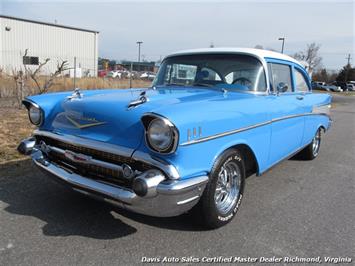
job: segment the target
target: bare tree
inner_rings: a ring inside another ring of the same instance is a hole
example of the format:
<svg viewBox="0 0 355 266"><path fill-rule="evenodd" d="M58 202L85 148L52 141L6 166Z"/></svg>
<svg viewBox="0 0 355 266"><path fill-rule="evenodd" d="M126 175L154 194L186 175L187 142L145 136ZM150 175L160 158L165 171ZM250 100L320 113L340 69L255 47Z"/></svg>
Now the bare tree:
<svg viewBox="0 0 355 266"><path fill-rule="evenodd" d="M26 85L26 83L28 79L27 75L21 70L12 70L12 78L14 79L16 88L16 98L18 105L19 108L21 108L22 101L24 97L24 93Z"/></svg>
<svg viewBox="0 0 355 266"><path fill-rule="evenodd" d="M316 44L314 41L313 43L307 44L307 48L304 50L294 54L293 57L296 59L307 62L308 66L308 70L310 74L311 73L315 70L314 69L321 65L322 57L319 56L319 54L320 44Z"/></svg>
<svg viewBox="0 0 355 266"><path fill-rule="evenodd" d="M58 61L57 66L57 68L55 72L51 74L50 75L48 80L47 78L42 86L40 82L39 81L39 74L41 73L42 69L50 60L49 58L46 58L44 62L40 63L39 64L37 68L33 71L27 68L27 67L24 63L24 66L26 73L32 79L36 85L39 94L42 94L48 92L49 88L54 84L54 80L59 76L65 71L69 69L67 66L68 62L65 60L59 63ZM24 55L25 56L27 55L28 51L28 49L26 49Z"/></svg>
<svg viewBox="0 0 355 266"><path fill-rule="evenodd" d="M47 92L49 89L54 83L55 79L59 76L65 71L69 69L68 66L68 62L65 60L63 60L63 61L59 63L58 61L57 66L57 68L55 72L50 75L49 79L46 80L43 86L43 88L40 93L41 94Z"/></svg>

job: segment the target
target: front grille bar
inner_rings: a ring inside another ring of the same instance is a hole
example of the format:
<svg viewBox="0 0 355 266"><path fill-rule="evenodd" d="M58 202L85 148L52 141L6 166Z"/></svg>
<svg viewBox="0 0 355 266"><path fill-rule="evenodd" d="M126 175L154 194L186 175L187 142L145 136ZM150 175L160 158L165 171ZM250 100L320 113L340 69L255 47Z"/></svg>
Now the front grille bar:
<svg viewBox="0 0 355 266"><path fill-rule="evenodd" d="M122 166L118 165L117 165L92 158L91 156L85 156L88 158L84 161L69 159L67 155L68 154L68 150L64 150L59 148L48 145L45 145L45 146L50 152L54 152L59 154L76 163L80 163L92 165L109 169L115 171L120 172L118 173L123 174ZM43 146L43 143L40 145ZM83 154L79 154L77 155L81 155Z"/></svg>

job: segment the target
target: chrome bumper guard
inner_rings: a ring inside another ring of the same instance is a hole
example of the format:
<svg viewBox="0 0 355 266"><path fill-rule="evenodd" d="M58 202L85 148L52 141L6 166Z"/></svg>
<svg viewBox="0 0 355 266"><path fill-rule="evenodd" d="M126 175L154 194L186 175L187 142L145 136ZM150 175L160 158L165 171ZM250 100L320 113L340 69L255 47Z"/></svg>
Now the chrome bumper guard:
<svg viewBox="0 0 355 266"><path fill-rule="evenodd" d="M35 146L34 140L30 138L22 141L18 148L20 152L31 156L35 165L48 175L59 181L63 182L68 185L74 190L89 196L102 200L131 211L147 215L159 217L167 217L176 216L186 212L192 208L198 201L203 192L208 181L208 176L200 176L182 180L180 179L175 180L167 179L161 171L157 170L149 170L138 175L134 180L143 181L148 192L140 196L130 189L90 179L65 169L48 160L43 152Z"/></svg>

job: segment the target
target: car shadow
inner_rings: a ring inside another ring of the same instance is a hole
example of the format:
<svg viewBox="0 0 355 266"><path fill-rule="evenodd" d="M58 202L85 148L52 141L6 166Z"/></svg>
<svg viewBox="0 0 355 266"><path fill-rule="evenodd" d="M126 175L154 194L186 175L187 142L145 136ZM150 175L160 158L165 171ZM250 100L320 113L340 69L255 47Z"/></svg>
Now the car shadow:
<svg viewBox="0 0 355 266"><path fill-rule="evenodd" d="M90 198L80 194L63 185L58 184L44 175L33 166L29 160L24 160L0 165L0 201L4 202L6 207L2 210L0 208L0 213L4 211L13 214L34 217L46 223L42 229L44 235L53 236L63 236L78 235L98 239L112 239L124 237L135 233L138 229L121 220L120 216L139 223L161 228L174 230L195 231L199 231L204 230L189 213L178 217L166 218L158 218L141 215L126 211L112 205L99 201Z"/></svg>

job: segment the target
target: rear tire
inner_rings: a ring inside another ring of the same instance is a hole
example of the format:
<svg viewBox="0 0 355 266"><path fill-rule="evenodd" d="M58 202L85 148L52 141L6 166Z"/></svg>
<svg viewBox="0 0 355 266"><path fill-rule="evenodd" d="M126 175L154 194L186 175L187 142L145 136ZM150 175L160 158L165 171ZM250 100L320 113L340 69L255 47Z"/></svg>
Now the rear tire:
<svg viewBox="0 0 355 266"><path fill-rule="evenodd" d="M300 158L306 160L312 160L316 158L318 156L321 142L321 128L319 128L316 133L311 143L300 152Z"/></svg>
<svg viewBox="0 0 355 266"><path fill-rule="evenodd" d="M230 222L234 217L237 212L242 199L245 183L245 167L244 158L237 149L228 149L218 158L213 167L209 176L210 179L198 204L195 209L199 219L202 223L202 224L208 228L213 229L220 227Z"/></svg>

